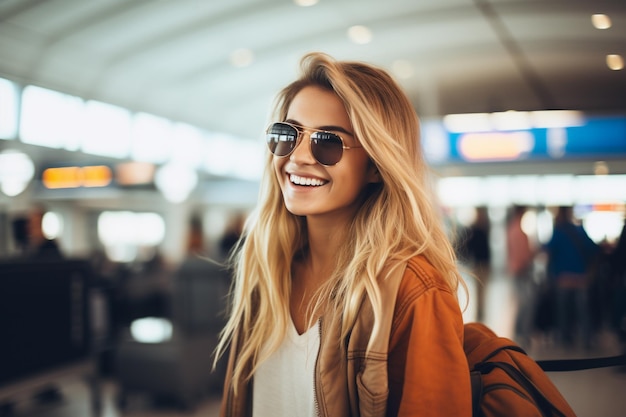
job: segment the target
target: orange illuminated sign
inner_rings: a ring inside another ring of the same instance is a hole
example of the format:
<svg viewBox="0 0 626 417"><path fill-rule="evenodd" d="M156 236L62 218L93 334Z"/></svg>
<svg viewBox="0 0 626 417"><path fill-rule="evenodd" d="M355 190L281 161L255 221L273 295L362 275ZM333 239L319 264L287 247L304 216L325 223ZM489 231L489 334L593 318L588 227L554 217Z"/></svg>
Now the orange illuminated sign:
<svg viewBox="0 0 626 417"><path fill-rule="evenodd" d="M103 187L109 185L112 180L112 173L109 167L102 165L97 166L71 167L61 167L49 168L45 170L42 175L42 182L45 187L51 189L69 188L90 187Z"/></svg>
<svg viewBox="0 0 626 417"><path fill-rule="evenodd" d="M467 133L460 136L458 144L458 149L461 156L468 161L510 161L515 160L529 153L532 149L534 145L534 137L530 132L524 131L516 132L495 132Z"/></svg>

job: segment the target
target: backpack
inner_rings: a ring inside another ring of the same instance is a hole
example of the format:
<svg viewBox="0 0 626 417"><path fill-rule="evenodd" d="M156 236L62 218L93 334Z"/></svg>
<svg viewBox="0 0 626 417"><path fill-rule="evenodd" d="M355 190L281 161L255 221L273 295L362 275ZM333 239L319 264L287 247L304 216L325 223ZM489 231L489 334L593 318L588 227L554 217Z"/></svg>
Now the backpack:
<svg viewBox="0 0 626 417"><path fill-rule="evenodd" d="M575 417L575 413L539 364L525 353L525 351L514 342L506 338L499 337L483 323L467 323L464 327L464 350L469 363L472 389L472 417L487 417L506 416Z"/></svg>

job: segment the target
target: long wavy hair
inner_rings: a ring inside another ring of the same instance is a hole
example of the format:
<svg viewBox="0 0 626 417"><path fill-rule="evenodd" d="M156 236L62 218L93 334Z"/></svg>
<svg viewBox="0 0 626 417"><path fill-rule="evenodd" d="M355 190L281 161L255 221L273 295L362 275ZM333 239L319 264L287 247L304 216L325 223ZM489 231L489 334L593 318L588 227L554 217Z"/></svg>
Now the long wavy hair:
<svg viewBox="0 0 626 417"><path fill-rule="evenodd" d="M421 150L419 121L413 106L397 84L385 71L365 63L338 61L322 53L309 53L301 59L301 76L282 90L277 97L274 109L274 120L285 120L291 101L306 86L316 86L335 92L343 102L356 136L378 170L382 182L368 185L360 208L343 234L346 242L337 256L334 274L317 294L312 310L336 309L341 317L342 334L345 338L355 320L364 297L368 297L375 313L375 323L381 309L378 280L383 270L402 263L416 255L422 255L440 272L456 295L459 284L465 286L457 269L454 250L446 235L432 184L432 177ZM219 357L236 335L241 352L234 363L232 380L234 387L251 377L259 364L278 348L284 337L290 318L290 300L292 261L307 248L306 218L291 214L285 207L280 186L272 167L272 155L268 152L257 208L248 219L239 246L232 259L235 276L231 311L217 350Z"/></svg>

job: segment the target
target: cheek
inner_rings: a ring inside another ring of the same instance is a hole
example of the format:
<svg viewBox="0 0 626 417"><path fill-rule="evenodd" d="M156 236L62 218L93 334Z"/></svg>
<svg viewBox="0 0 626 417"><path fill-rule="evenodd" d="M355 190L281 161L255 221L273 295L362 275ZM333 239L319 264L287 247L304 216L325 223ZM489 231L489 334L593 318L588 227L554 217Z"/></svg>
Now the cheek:
<svg viewBox="0 0 626 417"><path fill-rule="evenodd" d="M345 167L337 177L338 181L354 191L354 193L360 192L365 185L369 182L368 167L367 160L357 160L348 167Z"/></svg>

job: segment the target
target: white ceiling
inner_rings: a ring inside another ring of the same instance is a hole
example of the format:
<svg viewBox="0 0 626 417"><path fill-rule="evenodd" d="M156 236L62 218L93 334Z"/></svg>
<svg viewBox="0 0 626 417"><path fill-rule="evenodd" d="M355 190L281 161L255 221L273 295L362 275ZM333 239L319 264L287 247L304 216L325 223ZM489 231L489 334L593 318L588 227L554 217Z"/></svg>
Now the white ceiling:
<svg viewBox="0 0 626 417"><path fill-rule="evenodd" d="M264 126L274 93L295 77L300 55L318 49L342 59L366 60L392 70L394 60L404 60L412 65L413 76L401 80L421 116L428 117L451 113L514 110L569 109L623 114L626 110L626 70L612 71L606 67L605 55L615 53L626 56L626 0L321 0L314 7L299 7L289 0L5 0L0 3L0 76L25 84L33 84L190 123L206 129L257 139ZM346 30L356 24L370 27L374 39L364 46L349 42ZM228 57L237 48L249 48L255 56L252 64L243 68L232 67ZM596 30L590 22L592 13L608 13L614 24L609 30Z"/></svg>

